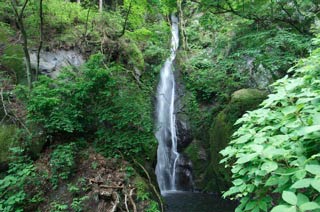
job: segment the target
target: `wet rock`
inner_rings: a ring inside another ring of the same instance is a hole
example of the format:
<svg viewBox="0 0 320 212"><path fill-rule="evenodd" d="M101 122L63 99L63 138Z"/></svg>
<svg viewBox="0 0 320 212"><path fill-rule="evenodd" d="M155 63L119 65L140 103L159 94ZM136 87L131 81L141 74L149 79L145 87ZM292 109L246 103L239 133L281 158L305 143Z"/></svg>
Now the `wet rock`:
<svg viewBox="0 0 320 212"><path fill-rule="evenodd" d="M177 136L178 148L177 146L178 152L180 152L184 149L192 142L193 138L192 134L191 133L190 127L188 126L187 122L178 119L176 124L177 126Z"/></svg>
<svg viewBox="0 0 320 212"><path fill-rule="evenodd" d="M192 162L193 178L194 182L194 186L199 189L204 187L204 173L209 162L209 158L205 148L204 146L204 142L203 142L199 140L193 140L191 144L184 150L184 152Z"/></svg>
<svg viewBox="0 0 320 212"><path fill-rule="evenodd" d="M179 179L179 182L176 182L177 188L179 190L184 190L188 191L193 190L193 186L192 167L192 163L190 159L186 156L182 154L180 154L179 158L177 161L176 171L177 179Z"/></svg>
<svg viewBox="0 0 320 212"><path fill-rule="evenodd" d="M181 73L179 71L175 71L176 85L177 99L176 97L175 104L176 123L177 131L177 148L178 152L181 152L192 142L193 138L189 120L189 115L186 111L187 105L188 103L186 98L186 93L187 91L183 85Z"/></svg>

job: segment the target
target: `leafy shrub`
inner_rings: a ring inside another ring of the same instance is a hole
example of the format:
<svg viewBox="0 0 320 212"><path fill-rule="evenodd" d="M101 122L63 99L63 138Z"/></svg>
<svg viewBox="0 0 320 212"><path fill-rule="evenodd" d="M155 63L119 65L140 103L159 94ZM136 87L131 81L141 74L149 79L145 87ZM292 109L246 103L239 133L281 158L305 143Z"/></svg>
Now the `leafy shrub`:
<svg viewBox="0 0 320 212"><path fill-rule="evenodd" d="M83 211L84 202L90 198L88 196L84 196L79 198L74 198L71 204L71 208L76 212L80 212Z"/></svg>
<svg viewBox="0 0 320 212"><path fill-rule="evenodd" d="M6 176L2 179L0 179L0 211L7 212L15 211L20 212L18 211L23 211L23 206L27 205L32 200L27 194L25 190L25 186L31 182L30 179L35 176L35 168L32 164L29 158L23 155L23 150L19 148L12 148L13 155L11 159L12 162L9 165L9 169Z"/></svg>
<svg viewBox="0 0 320 212"><path fill-rule="evenodd" d="M75 166L75 158L76 144L74 143L69 143L71 144L58 145L52 153L51 156L50 161L50 165L52 173L51 181L55 188L57 186L60 179L64 180L68 179L72 172Z"/></svg>
<svg viewBox="0 0 320 212"><path fill-rule="evenodd" d="M87 132L91 132L90 134L95 135L96 147L108 156L112 156L117 155L119 151L128 156L140 155L141 158L148 157L152 149L156 143L153 134L153 123L151 113L152 107L149 87L140 88L130 73L120 65L112 64L108 67L105 66L103 55L98 54L92 56L83 69L79 72L68 71L61 75L55 80L44 77L35 85L31 93L28 105L28 118L29 122L42 126L47 134Z"/></svg>
<svg viewBox="0 0 320 212"><path fill-rule="evenodd" d="M236 211L267 211L278 212L301 211L320 211L320 167L319 152L320 146L319 142L320 134L320 68L320 49L316 49L308 59L302 61L294 68L289 71L296 74L291 78L285 77L274 84L275 92L264 101L260 109L249 112L235 123L243 125L235 133L230 145L221 152L224 158L221 162L226 163L226 167L231 167L233 182L233 186L223 196L240 199L241 204L237 207Z"/></svg>

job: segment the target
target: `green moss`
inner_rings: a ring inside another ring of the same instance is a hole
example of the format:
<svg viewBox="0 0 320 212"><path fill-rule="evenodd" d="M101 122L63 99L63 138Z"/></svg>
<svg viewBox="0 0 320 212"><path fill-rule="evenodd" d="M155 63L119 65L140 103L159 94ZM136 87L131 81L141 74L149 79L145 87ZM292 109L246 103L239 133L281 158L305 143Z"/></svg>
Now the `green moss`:
<svg viewBox="0 0 320 212"><path fill-rule="evenodd" d="M15 126L11 125L3 125L1 126L0 127L0 164L3 163L7 163L10 155L10 148L14 146L16 143L15 136L17 131Z"/></svg>
<svg viewBox="0 0 320 212"><path fill-rule="evenodd" d="M209 134L210 150L210 165L206 168L204 180L206 181L205 190L212 191L220 191L224 190L229 186L230 178L230 172L222 165L218 163L222 158L219 152L228 145L229 142L234 131L236 130L237 126L234 126L235 121L243 115L246 111L254 109L259 105L266 96L266 93L255 89L242 89L233 93L230 103L226 106L224 110L219 113L215 118L211 126Z"/></svg>

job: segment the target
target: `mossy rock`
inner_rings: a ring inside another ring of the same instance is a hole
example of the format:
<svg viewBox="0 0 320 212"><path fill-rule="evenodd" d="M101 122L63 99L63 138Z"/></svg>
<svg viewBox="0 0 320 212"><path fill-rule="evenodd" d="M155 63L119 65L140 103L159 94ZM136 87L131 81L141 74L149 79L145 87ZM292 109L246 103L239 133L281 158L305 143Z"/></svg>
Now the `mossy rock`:
<svg viewBox="0 0 320 212"><path fill-rule="evenodd" d="M209 134L210 150L210 164L205 172L206 187L204 188L209 191L221 191L225 190L229 187L230 179L230 171L225 168L224 165L219 163L222 158L219 152L226 147L229 143L231 139L232 133L240 126L235 126L234 124L238 118L239 118L247 111L255 109L266 97L266 93L262 91L255 89L242 89L233 93L230 103L226 106L224 110L219 113L215 118L211 126Z"/></svg>
<svg viewBox="0 0 320 212"><path fill-rule="evenodd" d="M16 138L16 134L17 130L15 126L11 125L4 125L0 126L0 172L3 166L4 167L5 167L9 161L10 153L10 148L16 145L17 143Z"/></svg>
<svg viewBox="0 0 320 212"><path fill-rule="evenodd" d="M194 140L185 150L184 152L192 162L192 165L193 177L196 189L204 190L205 186L206 186L204 178L204 171L205 173L207 166L208 168L208 157L206 153L205 149L201 141L197 140Z"/></svg>
<svg viewBox="0 0 320 212"><path fill-rule="evenodd" d="M239 102L240 103L245 103L252 102L256 100L258 100L260 101L266 97L266 93L262 91L255 89L240 89L232 94L231 103Z"/></svg>

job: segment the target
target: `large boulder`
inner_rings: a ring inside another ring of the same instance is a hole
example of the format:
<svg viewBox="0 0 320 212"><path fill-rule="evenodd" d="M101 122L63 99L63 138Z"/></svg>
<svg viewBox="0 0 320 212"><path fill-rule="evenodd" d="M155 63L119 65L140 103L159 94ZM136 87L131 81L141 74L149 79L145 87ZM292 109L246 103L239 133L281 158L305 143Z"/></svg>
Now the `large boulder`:
<svg viewBox="0 0 320 212"><path fill-rule="evenodd" d="M208 142L199 142L191 144L186 151L187 154L193 162L193 170L195 170L195 178L196 188L207 191L215 191L217 192L225 190L229 186L230 180L230 171L223 166L219 162L222 158L219 152L227 146L231 139L231 136L238 126L234 126L235 121L243 115L247 111L255 109L266 97L266 93L256 89L242 89L233 93L229 104L221 111L216 115L210 128ZM207 150L207 155L205 155L204 150Z"/></svg>

